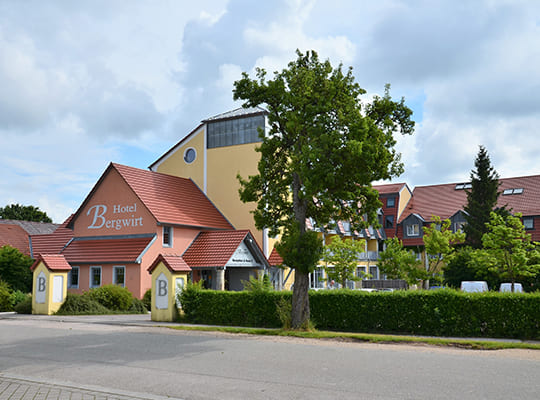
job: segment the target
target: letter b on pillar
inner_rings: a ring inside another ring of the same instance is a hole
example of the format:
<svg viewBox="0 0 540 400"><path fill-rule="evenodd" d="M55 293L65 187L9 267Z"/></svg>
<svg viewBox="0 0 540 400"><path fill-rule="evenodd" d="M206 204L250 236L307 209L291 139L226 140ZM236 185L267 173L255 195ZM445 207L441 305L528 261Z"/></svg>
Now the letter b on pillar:
<svg viewBox="0 0 540 400"><path fill-rule="evenodd" d="M162 272L155 281L155 286L154 290L155 294L155 304L157 309L167 309L169 306L169 287L168 289L169 283L167 278Z"/></svg>

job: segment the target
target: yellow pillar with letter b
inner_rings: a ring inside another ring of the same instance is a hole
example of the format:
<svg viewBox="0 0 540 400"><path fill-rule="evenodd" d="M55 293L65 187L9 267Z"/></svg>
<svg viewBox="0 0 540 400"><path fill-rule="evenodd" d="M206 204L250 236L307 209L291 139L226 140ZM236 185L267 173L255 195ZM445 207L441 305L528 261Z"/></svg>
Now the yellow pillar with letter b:
<svg viewBox="0 0 540 400"><path fill-rule="evenodd" d="M63 256L53 255L54 256L40 255L31 267L33 274L32 303L32 314L53 315L61 306L65 300L67 292L67 283L68 273L71 268Z"/></svg>
<svg viewBox="0 0 540 400"><path fill-rule="evenodd" d="M160 255L148 270L152 276L151 320L156 321L173 321L177 320L179 315L178 311L181 307L177 300L177 296L185 286L191 269L183 261L180 256L164 256Z"/></svg>

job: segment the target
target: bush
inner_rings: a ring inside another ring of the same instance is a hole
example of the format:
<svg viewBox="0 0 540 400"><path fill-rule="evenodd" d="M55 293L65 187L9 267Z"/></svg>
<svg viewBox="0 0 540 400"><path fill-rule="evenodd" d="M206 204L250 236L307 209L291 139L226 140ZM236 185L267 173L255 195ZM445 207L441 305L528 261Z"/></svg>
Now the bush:
<svg viewBox="0 0 540 400"><path fill-rule="evenodd" d="M145 305L143 301L136 298L132 298L132 303L128 311L129 313L134 314L144 314L148 313L148 310Z"/></svg>
<svg viewBox="0 0 540 400"><path fill-rule="evenodd" d="M317 329L354 332L393 333L438 336L481 337L540 339L540 293L524 294L490 292L486 293L465 293L453 290L380 292L372 293L345 289L326 291L310 291L311 318ZM189 285L180 296L186 321L194 323L256 327L286 327L292 292L229 292L202 290Z"/></svg>
<svg viewBox="0 0 540 400"><path fill-rule="evenodd" d="M151 302L152 294L152 290L151 288L147 290L143 296L142 301L147 310L151 310Z"/></svg>
<svg viewBox="0 0 540 400"><path fill-rule="evenodd" d="M80 295L71 293L67 293L66 300L55 314L62 315L89 315L110 314L110 310L105 307L93 299L87 294Z"/></svg>
<svg viewBox="0 0 540 400"><path fill-rule="evenodd" d="M87 294L90 298L99 303L103 306L110 310L117 311L128 311L132 305L132 299L133 297L131 293L128 289L115 285L109 284L111 285L105 285L101 287L90 290Z"/></svg>
<svg viewBox="0 0 540 400"><path fill-rule="evenodd" d="M0 279L0 312L12 311L11 294L10 288L8 284Z"/></svg>
<svg viewBox="0 0 540 400"><path fill-rule="evenodd" d="M258 291L228 292L224 291L203 290L196 284L188 284L179 296L185 320L189 322L220 325L262 327L270 327L274 328L282 326L277 309L277 305L280 298L290 296L290 292Z"/></svg>
<svg viewBox="0 0 540 400"><path fill-rule="evenodd" d="M32 314L32 297L30 296L26 296L24 300L21 301L14 306L14 311L18 313L19 314Z"/></svg>

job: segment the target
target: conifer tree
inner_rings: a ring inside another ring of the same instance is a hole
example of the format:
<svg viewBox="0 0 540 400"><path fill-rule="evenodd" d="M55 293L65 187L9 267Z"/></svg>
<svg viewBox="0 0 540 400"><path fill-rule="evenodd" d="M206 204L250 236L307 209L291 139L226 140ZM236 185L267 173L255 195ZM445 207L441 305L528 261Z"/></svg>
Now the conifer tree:
<svg viewBox="0 0 540 400"><path fill-rule="evenodd" d="M464 227L464 231L466 235L466 244L474 248L482 248L482 237L488 230L486 225L490 220L490 213L495 209L500 192L498 190L500 185L499 180L499 176L491 164L489 156L486 149L481 145L475 161L475 170L471 171L471 189L467 193L467 205L463 208L467 214L466 219L467 223Z"/></svg>

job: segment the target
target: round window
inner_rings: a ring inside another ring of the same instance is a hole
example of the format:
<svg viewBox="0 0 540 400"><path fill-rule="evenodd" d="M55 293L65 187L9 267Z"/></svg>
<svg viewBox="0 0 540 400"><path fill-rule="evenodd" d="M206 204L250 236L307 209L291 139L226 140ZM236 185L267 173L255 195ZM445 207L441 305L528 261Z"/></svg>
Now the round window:
<svg viewBox="0 0 540 400"><path fill-rule="evenodd" d="M196 150L193 148L189 148L185 151L184 156L184 161L189 164L193 162L196 158Z"/></svg>

